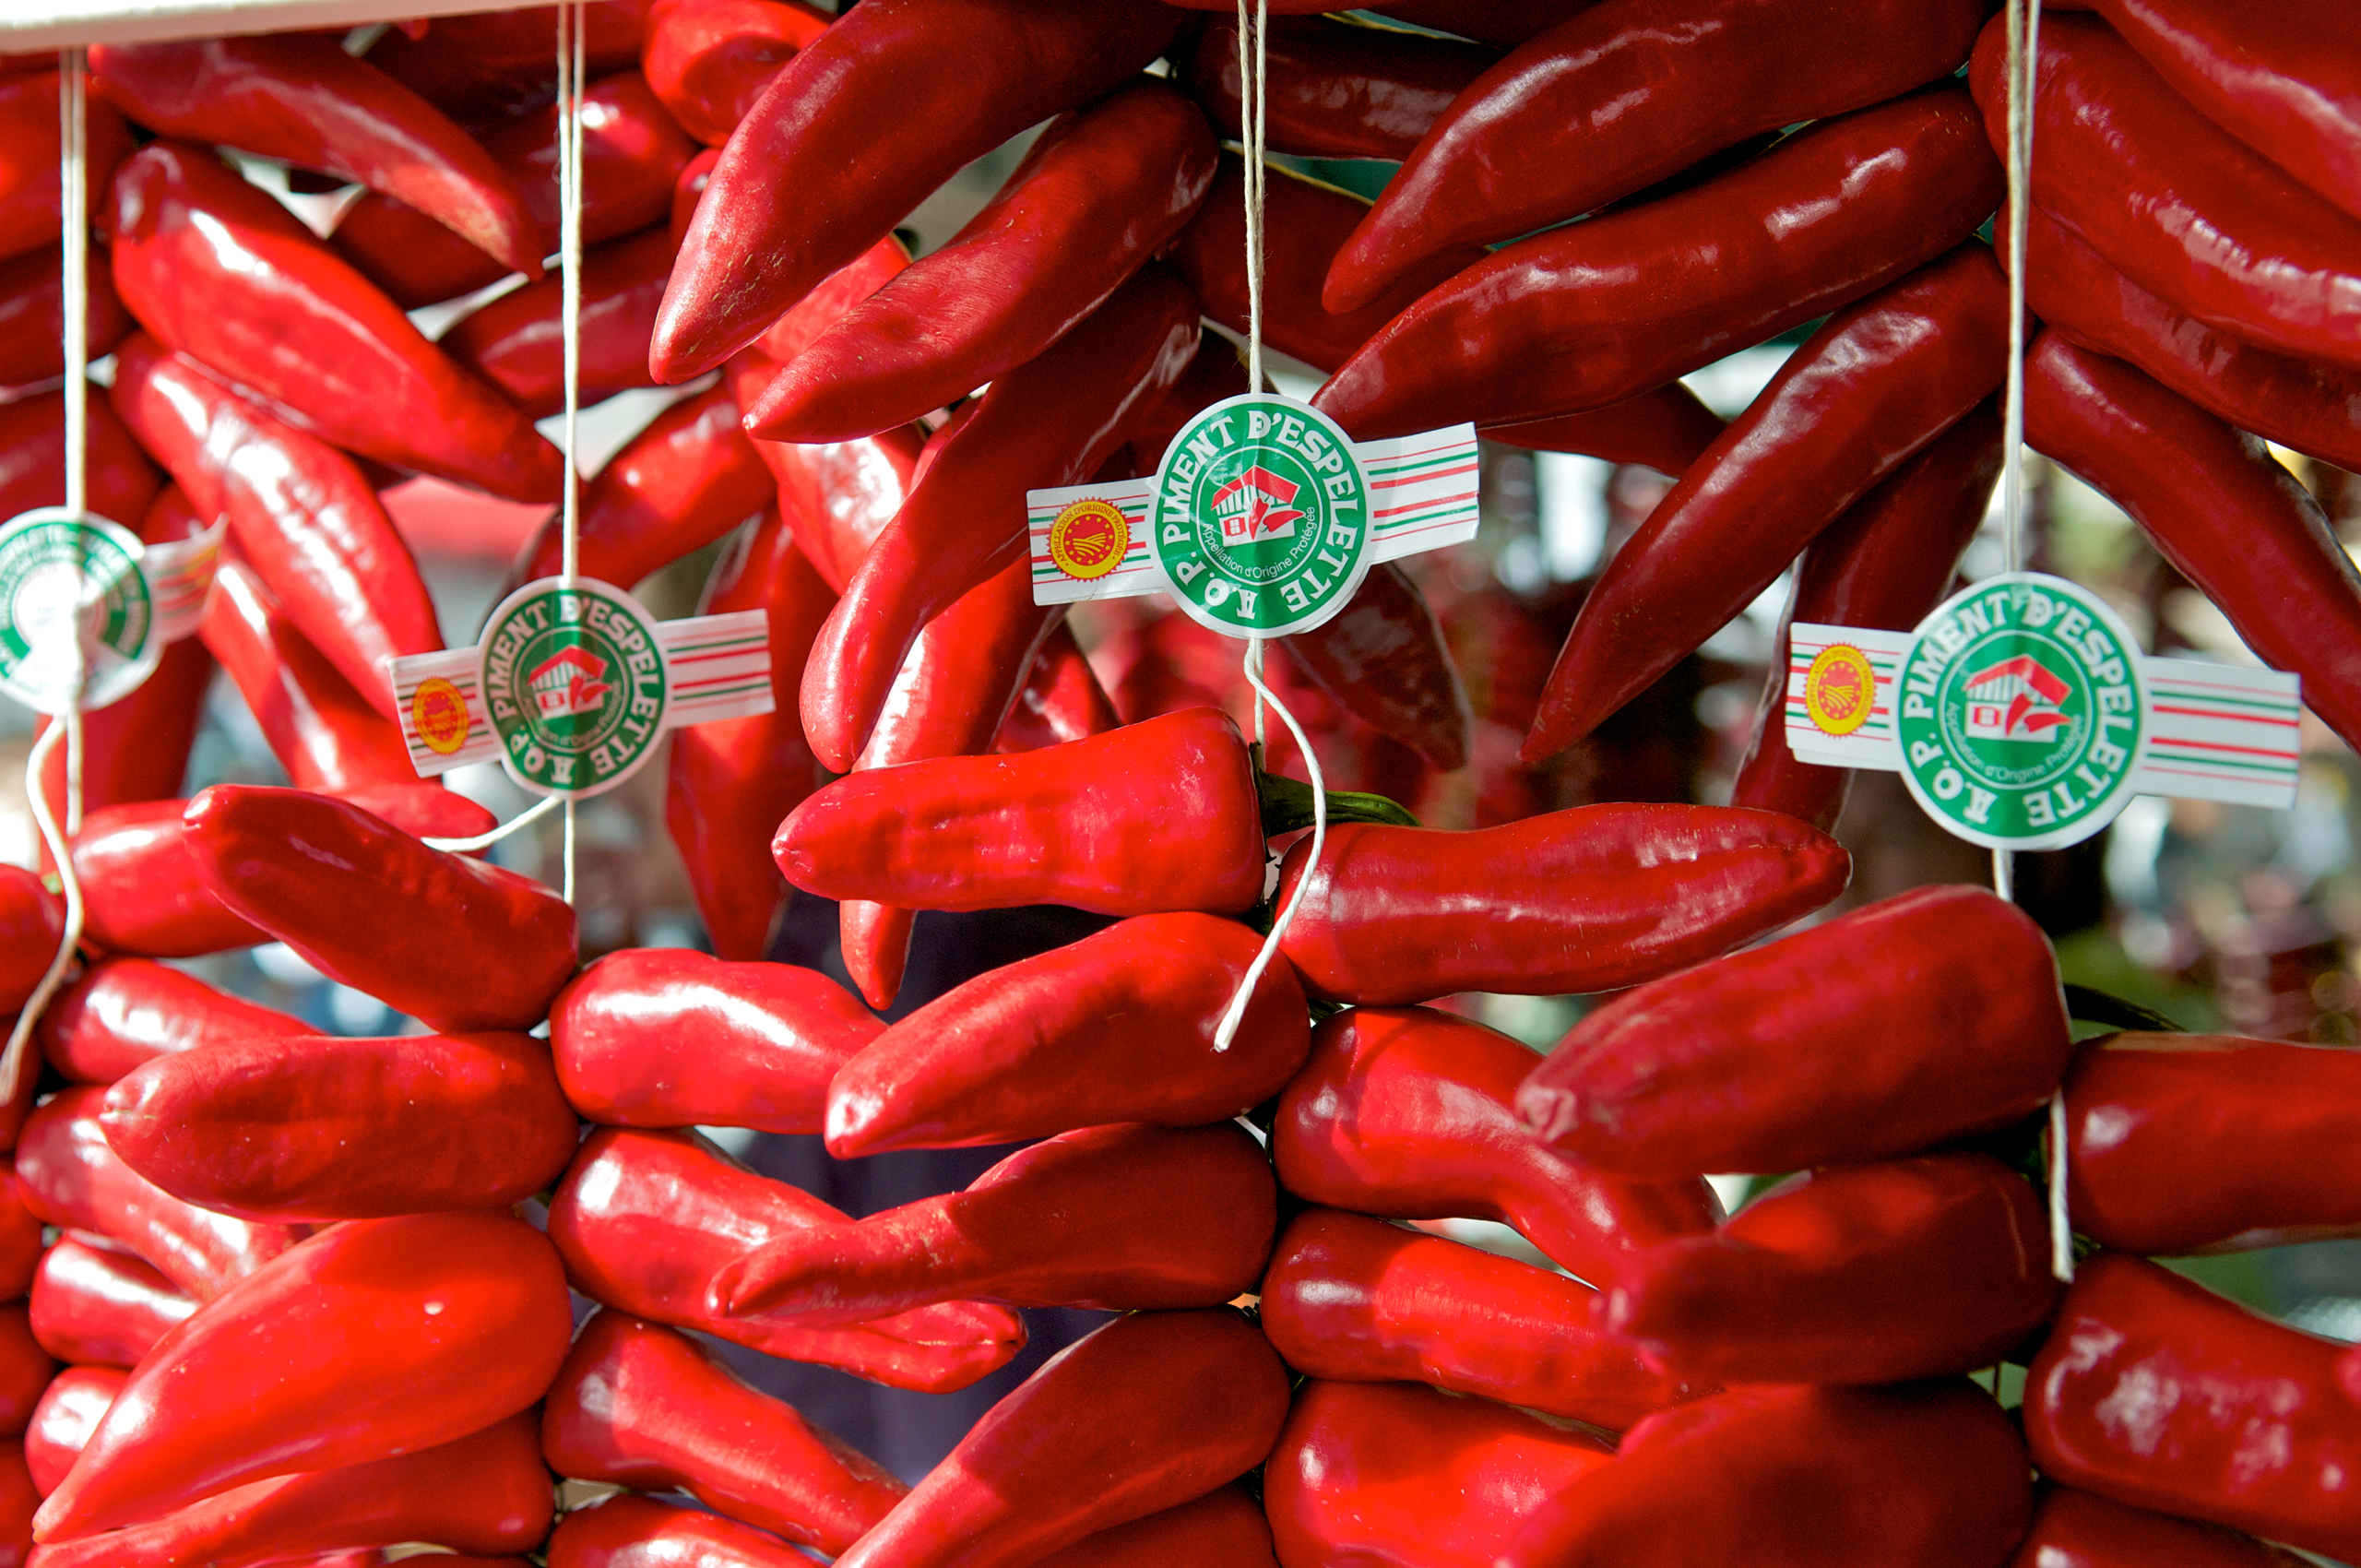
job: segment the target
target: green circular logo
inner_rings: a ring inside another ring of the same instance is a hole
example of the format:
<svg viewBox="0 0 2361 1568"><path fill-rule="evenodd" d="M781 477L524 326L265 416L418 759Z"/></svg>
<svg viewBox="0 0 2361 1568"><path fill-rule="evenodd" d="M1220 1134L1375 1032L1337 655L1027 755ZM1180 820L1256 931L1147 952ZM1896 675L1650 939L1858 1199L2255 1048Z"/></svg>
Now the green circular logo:
<svg viewBox="0 0 2361 1568"><path fill-rule="evenodd" d="M2042 574L2012 574L1986 580L1953 597L1922 623L1896 687L1896 726L1905 784L1923 808L1956 836L1995 848L2046 849L2075 843L2098 832L2128 803L2147 742L2146 686L2137 645L2118 617L2101 599L2071 582Z"/></svg>
<svg viewBox="0 0 2361 1568"><path fill-rule="evenodd" d="M1216 402L1182 426L1168 446L1157 472L1149 521L1152 555L1167 589L1191 617L1225 635L1242 637L1288 635L1323 624L1348 602L1368 571L1370 486L1347 436L1334 422L1310 406L1275 396L1248 394Z"/></svg>
<svg viewBox="0 0 2361 1568"><path fill-rule="evenodd" d="M114 702L144 682L160 657L153 599L140 564L144 550L136 535L107 518L45 506L22 514L0 529L0 689L42 713L56 715L77 706L89 710Z"/></svg>
<svg viewBox="0 0 2361 1568"><path fill-rule="evenodd" d="M670 677L656 624L628 595L602 582L545 578L521 588L493 611L481 640L481 683L507 772L534 793L583 797L617 786L650 755L662 731Z"/></svg>

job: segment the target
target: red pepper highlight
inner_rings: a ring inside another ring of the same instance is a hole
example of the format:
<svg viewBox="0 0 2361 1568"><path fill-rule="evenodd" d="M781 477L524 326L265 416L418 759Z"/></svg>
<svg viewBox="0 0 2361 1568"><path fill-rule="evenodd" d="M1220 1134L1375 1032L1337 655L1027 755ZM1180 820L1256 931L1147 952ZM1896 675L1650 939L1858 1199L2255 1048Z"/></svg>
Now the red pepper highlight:
<svg viewBox="0 0 2361 1568"><path fill-rule="evenodd" d="M845 1568L1017 1568L1090 1535L1202 1496L1256 1465L1268 1453L1287 1410L1287 1372L1267 1343L1240 1315L1226 1307L1182 1313L1148 1313L1118 1319L1062 1351L991 1409L895 1510L837 1562Z"/></svg>
<svg viewBox="0 0 2361 1568"><path fill-rule="evenodd" d="M619 391L647 386L647 348L676 248L664 230L653 228L592 249L582 257L579 307L579 406L586 407ZM469 315L437 341L458 364L494 386L530 417L540 419L561 411L564 404L564 341L562 330L562 279L548 278L502 296Z"/></svg>
<svg viewBox="0 0 2361 1568"><path fill-rule="evenodd" d="M1281 1096L1269 1144L1281 1184L1292 1194L1333 1207L1397 1218L1489 1218L1513 1226L1557 1263L1589 1281L1604 1283L1631 1252L1676 1236L1707 1232L1721 1217L1719 1204L1701 1180L1636 1181L1605 1174L1535 1138L1519 1124L1510 1100L1533 1061L1531 1052L1511 1038L1471 1022L1425 1009L1361 1008L1337 1014L1316 1028L1308 1064Z"/></svg>
<svg viewBox="0 0 2361 1568"><path fill-rule="evenodd" d="M128 1372L114 1367L75 1367L65 1369L48 1384L34 1410L24 1437L23 1449L27 1468L36 1491L45 1498L60 1482L125 1382Z"/></svg>
<svg viewBox="0 0 2361 1568"><path fill-rule="evenodd" d="M1678 478L1720 436L1726 422L1681 383L1672 382L1654 390L1591 412L1541 421L1490 426L1480 432L1488 440L1533 450L1579 453L1619 464L1636 464Z"/></svg>
<svg viewBox="0 0 2361 1568"><path fill-rule="evenodd" d="M1121 727L1121 719L1069 626L1062 623L1049 633L995 737L994 750L1008 752L1032 750L1101 734Z"/></svg>
<svg viewBox="0 0 2361 1568"><path fill-rule="evenodd" d="M1798 934L1650 983L1593 1011L1566 1036L1516 1092L1516 1112L1543 1143L1612 1170L1661 1177L1721 1170L1777 1171L1915 1152L1964 1134L2001 1128L2038 1108L2063 1076L2070 1050L2056 959L2042 932L2022 910L1978 886L1924 887L1867 907Z"/></svg>
<svg viewBox="0 0 2361 1568"><path fill-rule="evenodd" d="M2178 1568L2302 1568L2307 1560L2223 1526L2171 1517L2111 1502L2094 1493L2047 1484L2037 1490L2034 1523L2008 1568L2148 1568L2151 1564L2170 1563Z"/></svg>
<svg viewBox="0 0 2361 1568"><path fill-rule="evenodd" d="M586 1324L549 1394L541 1422L542 1454L561 1475L656 1491L682 1491L730 1517L832 1555L840 1555L909 1490L866 1456L806 1420L791 1405L748 1386L713 1351L681 1333L618 1312L601 1310Z"/></svg>
<svg viewBox="0 0 2361 1568"><path fill-rule="evenodd" d="M1218 1023L1263 944L1249 926L1203 914L1178 913L1136 918L1047 954L1009 964L961 985L872 1038L837 1069L828 1089L827 1145L843 1159L896 1148L967 1146L1024 1140L1119 1122L1192 1128L1240 1114L1278 1091L1301 1065L1310 1041L1302 992L1284 965L1272 965L1261 977L1227 1051L1213 1048Z"/></svg>
<svg viewBox="0 0 2361 1568"><path fill-rule="evenodd" d="M318 1233L227 1290L163 1337L136 1369L66 1479L43 1504L36 1532L42 1540L69 1540L159 1515L249 1481L374 1461L447 1443L528 1408L549 1384L564 1357L573 1324L558 1255L534 1229L503 1214L445 1214L351 1221ZM512 1549L530 1542L513 1540L448 1543L481 1550Z"/></svg>
<svg viewBox="0 0 2361 1568"><path fill-rule="evenodd" d="M319 649L294 626L279 599L242 559L220 561L199 633L203 645L230 674L296 789L329 792L357 786L410 784L419 779L397 726L363 698Z"/></svg>
<svg viewBox="0 0 2361 1568"><path fill-rule="evenodd" d="M642 67L651 88L681 126L710 148L720 148L778 70L823 34L831 18L791 0L659 0L650 8L641 54Z"/></svg>
<svg viewBox="0 0 2361 1568"><path fill-rule="evenodd" d="M72 842L71 858L85 900L84 942L97 950L160 957L191 956L255 944L272 939L223 903L204 880L182 818L185 802L168 800L102 808L89 813Z"/></svg>
<svg viewBox="0 0 2361 1568"><path fill-rule="evenodd" d="M551 1044L566 1099L587 1118L601 1124L654 1127L705 1125L749 1126L774 1133L813 1133L822 1128L830 1078L884 1031L884 1026L839 985L816 971L773 962L724 962L689 950L626 950L599 958L560 993L551 1007Z"/></svg>
<svg viewBox="0 0 2361 1568"><path fill-rule="evenodd" d="M138 1364L166 1332L196 1311L199 1301L174 1286L163 1274L139 1259L87 1244L68 1233L42 1253L30 1292L30 1326L37 1341L56 1360L77 1365L93 1364L127 1370Z"/></svg>
<svg viewBox="0 0 2361 1568"><path fill-rule="evenodd" d="M1323 18L1273 25L1264 44L1264 134L1272 152L1311 158L1405 160L1456 98L1500 59L1497 52L1477 43L1343 23ZM1184 77L1191 90L1226 136L1240 138L1241 83L1236 19L1216 16L1201 29Z"/></svg>
<svg viewBox="0 0 2361 1568"><path fill-rule="evenodd" d="M816 1329L711 1314L706 1304L706 1283L717 1270L752 1247L804 1229L850 1223L840 1211L789 1184L763 1178L739 1165L697 1134L599 1129L586 1140L551 1203L548 1229L576 1289L605 1305L671 1326L694 1329L781 1358L834 1366L873 1382L939 1394L963 1388L1006 1363L1026 1343L1024 1321L1007 1308L959 1301L842 1329Z"/></svg>
<svg viewBox="0 0 2361 1568"><path fill-rule="evenodd" d="M1314 1206L1299 1215L1283 1232L1260 1290L1263 1329L1292 1369L1311 1378L1351 1383L1422 1384L1618 1431L1692 1394L1687 1386L1645 1366L1635 1352L1590 1325L1596 1292L1578 1280L1442 1238L1423 1235L1363 1216Z"/></svg>
<svg viewBox="0 0 2361 1568"><path fill-rule="evenodd" d="M30 253L0 264L0 386L23 386L63 374L64 369L62 337L65 325L62 257L54 248ZM87 351L94 358L109 351L135 325L115 293L101 253L92 252L87 259L85 280Z"/></svg>
<svg viewBox="0 0 2361 1568"><path fill-rule="evenodd" d="M109 1084L153 1058L215 1044L267 1036L291 1037L312 1032L303 1020L219 991L183 970L140 958L115 958L93 964L62 992L43 1015L36 1033L49 1063L67 1078L79 1083Z"/></svg>

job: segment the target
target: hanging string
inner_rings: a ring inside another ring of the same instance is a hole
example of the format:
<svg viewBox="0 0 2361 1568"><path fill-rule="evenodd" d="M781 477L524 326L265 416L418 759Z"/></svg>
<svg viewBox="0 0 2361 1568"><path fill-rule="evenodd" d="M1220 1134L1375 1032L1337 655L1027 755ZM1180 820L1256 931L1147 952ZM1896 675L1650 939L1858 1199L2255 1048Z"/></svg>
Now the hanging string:
<svg viewBox="0 0 2361 1568"><path fill-rule="evenodd" d="M1226 1052L1235 1037L1260 980L1275 956L1294 917L1311 892L1324 844L1327 816L1323 775L1313 746L1295 717L1264 684L1263 673L1264 638L1251 640L1245 665L1246 677L1260 701L1267 700L1296 742L1309 770L1314 814L1311 852L1292 897L1278 913L1264 944L1231 998L1216 1029L1213 1050Z"/></svg>
<svg viewBox="0 0 2361 1568"><path fill-rule="evenodd" d="M560 252L564 409L561 580L569 588L577 581L579 570L577 423L580 398L580 299L583 135L580 92L585 73L587 24L582 0L565 0L558 6L557 68L560 122L558 172L561 210ZM575 900L576 877L576 804L570 795L564 800L562 893L567 904Z"/></svg>
<svg viewBox="0 0 2361 1568"><path fill-rule="evenodd" d="M2051 1268L2055 1277L2070 1285L2076 1274L2068 1197L2068 1116L2062 1088L2053 1093L2048 1105L2049 1151L2048 1210L2052 1246Z"/></svg>
<svg viewBox="0 0 2361 1568"><path fill-rule="evenodd" d="M537 821L563 803L563 797L549 795L512 819L483 834L460 837L428 837L421 841L431 848L448 852L464 853L490 847Z"/></svg>

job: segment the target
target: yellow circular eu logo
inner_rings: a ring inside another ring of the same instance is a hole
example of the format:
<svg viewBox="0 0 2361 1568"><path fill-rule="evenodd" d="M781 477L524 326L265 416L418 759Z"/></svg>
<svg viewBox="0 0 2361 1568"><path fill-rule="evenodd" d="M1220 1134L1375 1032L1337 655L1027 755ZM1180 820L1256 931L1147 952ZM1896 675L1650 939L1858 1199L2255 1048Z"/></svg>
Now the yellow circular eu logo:
<svg viewBox="0 0 2361 1568"><path fill-rule="evenodd" d="M1874 672L1866 656L1856 647L1840 643L1823 649L1814 659L1805 678L1804 701L1809 718L1822 732L1834 736L1849 735L1862 727L1872 713L1875 686Z"/></svg>

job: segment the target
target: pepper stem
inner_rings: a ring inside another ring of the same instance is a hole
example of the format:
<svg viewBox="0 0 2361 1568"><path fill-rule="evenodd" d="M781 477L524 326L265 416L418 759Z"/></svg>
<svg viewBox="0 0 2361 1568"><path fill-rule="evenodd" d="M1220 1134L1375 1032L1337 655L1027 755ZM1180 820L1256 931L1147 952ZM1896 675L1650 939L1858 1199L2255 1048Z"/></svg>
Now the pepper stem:
<svg viewBox="0 0 2361 1568"><path fill-rule="evenodd" d="M1314 792L1309 784L1287 776L1264 772L1257 756L1256 782L1265 838L1312 826ZM1386 796L1367 792L1326 790L1325 795L1329 823L1376 823L1409 826L1422 826L1410 811Z"/></svg>
<svg viewBox="0 0 2361 1568"><path fill-rule="evenodd" d="M2150 1032L2184 1032L2184 1027L2165 1016L2129 1000L2097 989L2068 982L2062 987L2069 1017L2089 1023L2103 1024L2118 1029Z"/></svg>

